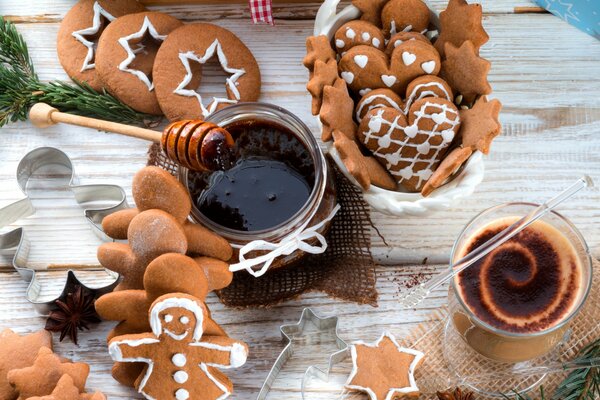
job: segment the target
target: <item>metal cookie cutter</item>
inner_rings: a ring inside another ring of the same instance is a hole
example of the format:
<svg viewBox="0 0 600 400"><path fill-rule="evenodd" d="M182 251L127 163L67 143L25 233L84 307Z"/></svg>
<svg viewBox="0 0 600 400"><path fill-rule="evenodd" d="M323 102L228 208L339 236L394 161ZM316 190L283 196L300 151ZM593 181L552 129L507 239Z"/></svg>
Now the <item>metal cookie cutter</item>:
<svg viewBox="0 0 600 400"><path fill-rule="evenodd" d="M71 159L59 149L50 147L41 147L31 151L23 157L17 168L17 180L22 192L26 197L0 209L0 229L20 219L34 214L35 210L29 197L27 188L28 183L35 171L42 167L53 165L62 165L72 172L67 186L73 193L76 201L82 206L90 202L107 201L115 204L105 208L84 208L84 215L92 226L94 232L103 240L108 240L101 227L101 222L104 216L121 209L128 208L125 191L119 186L102 184L78 185L75 173ZM0 236L0 250L15 250L12 263L15 269L29 285L26 292L27 300L33 304L38 312L45 314L50 310L56 299L44 302L38 300L41 292L41 284L36 278L36 271L27 267L27 261L31 245L23 228L19 227ZM63 297L76 284L100 294L111 291L118 282L119 274L106 270L107 275L113 279L112 283L104 287L92 289L86 286L79 281L73 271L69 270L65 286L61 294L57 299Z"/></svg>
<svg viewBox="0 0 600 400"><path fill-rule="evenodd" d="M337 331L338 325L338 317L335 316L322 318L318 316L309 308L304 308L300 320L294 324L282 325L280 328L282 339L286 342L286 346L276 360L267 377L257 397L257 400L265 400L277 376L280 372L285 364L294 354L293 338L304 332L307 324L309 323L315 326L319 332L333 331L335 335L336 345L341 350L330 356L329 363L330 366L338 362L338 358L344 359L348 349L348 345L339 336ZM307 369L305 376L309 371L316 370L324 372L313 365ZM303 378L301 390L304 399L304 380ZM329 367L326 371L328 375Z"/></svg>

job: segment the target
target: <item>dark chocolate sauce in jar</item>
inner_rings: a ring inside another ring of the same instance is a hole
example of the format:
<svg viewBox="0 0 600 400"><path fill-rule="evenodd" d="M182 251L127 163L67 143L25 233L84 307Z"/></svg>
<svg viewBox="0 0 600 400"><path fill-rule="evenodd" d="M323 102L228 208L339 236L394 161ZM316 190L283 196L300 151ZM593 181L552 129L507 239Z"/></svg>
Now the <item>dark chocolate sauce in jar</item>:
<svg viewBox="0 0 600 400"><path fill-rule="evenodd" d="M233 165L229 170L212 172L188 172L188 186L196 208L207 218L219 225L234 230L251 232L272 228L281 224L293 217L304 205L310 197L315 180L314 162L308 150L299 138L287 128L267 121L254 120L233 123L226 127L235 141L232 153Z"/></svg>

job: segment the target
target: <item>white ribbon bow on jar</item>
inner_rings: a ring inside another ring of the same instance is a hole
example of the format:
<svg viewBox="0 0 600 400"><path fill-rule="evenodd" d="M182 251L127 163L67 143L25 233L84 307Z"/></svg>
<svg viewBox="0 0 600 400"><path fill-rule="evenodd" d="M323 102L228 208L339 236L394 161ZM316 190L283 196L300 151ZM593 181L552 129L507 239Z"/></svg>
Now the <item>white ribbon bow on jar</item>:
<svg viewBox="0 0 600 400"><path fill-rule="evenodd" d="M321 254L325 252L328 246L325 237L318 232L323 226L332 220L342 206L338 204L324 220L314 226L307 228L310 219L294 232L287 236L277 243L273 243L262 240L257 240L250 242L242 247L239 252L239 262L235 264L230 265L229 270L235 272L245 270L255 277L259 277L265 274L275 259L281 256L286 256L291 254L297 250L312 254ZM253 258L246 258L246 255L254 251L269 251L269 253ZM317 245L311 245L307 242L315 238L320 243ZM254 268L262 264L258 270Z"/></svg>

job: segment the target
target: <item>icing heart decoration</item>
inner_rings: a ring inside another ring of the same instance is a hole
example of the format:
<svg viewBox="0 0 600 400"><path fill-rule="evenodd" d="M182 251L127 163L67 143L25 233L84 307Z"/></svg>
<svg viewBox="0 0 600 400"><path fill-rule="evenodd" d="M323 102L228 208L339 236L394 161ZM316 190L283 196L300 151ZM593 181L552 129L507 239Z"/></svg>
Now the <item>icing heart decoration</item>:
<svg viewBox="0 0 600 400"><path fill-rule="evenodd" d="M389 57L385 52L370 46L361 45L350 48L339 60L339 72L342 77L353 77L353 79L345 79L352 91L356 93L364 93L365 89L389 88L397 93L403 93L410 82L417 77L425 75L438 75L441 66L439 55L431 43L416 40L403 42L397 46Z"/></svg>
<svg viewBox="0 0 600 400"><path fill-rule="evenodd" d="M406 115L401 111L390 107L375 108L369 111L362 120L358 130L358 138L387 169L401 185L411 192L418 192L432 175L451 144L460 127L459 112L453 103L443 98L427 97L414 102Z"/></svg>

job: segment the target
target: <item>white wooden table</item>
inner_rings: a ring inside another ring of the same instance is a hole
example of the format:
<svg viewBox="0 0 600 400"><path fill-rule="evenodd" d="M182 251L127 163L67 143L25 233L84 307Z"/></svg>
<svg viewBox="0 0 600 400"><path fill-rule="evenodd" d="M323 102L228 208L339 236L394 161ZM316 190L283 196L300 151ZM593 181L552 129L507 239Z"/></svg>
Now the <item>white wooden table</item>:
<svg viewBox="0 0 600 400"><path fill-rule="evenodd" d="M490 79L496 96L503 102L503 135L496 140L486 161L486 178L472 197L457 204L454 209L424 218L392 218L374 212L373 219L389 246L373 233L373 253L382 265L378 270L379 307L359 306L334 300L320 293L312 293L267 310L233 310L224 308L213 295L208 302L215 318L232 336L246 340L252 349L247 365L231 373L238 399L254 399L274 360L282 348L278 326L297 320L303 307L310 306L323 315L341 316L340 333L347 340L373 340L386 328L401 337L445 301L445 290L441 290L414 310L401 312L395 309L395 299L403 286L400 282L418 272L430 274L441 269L447 260L454 238L471 217L485 208L508 201L542 201L583 173L588 173L600 183L600 42L544 12L514 13L517 8L535 6L527 0L484 0L485 26L492 38L481 53L493 63ZM151 7L169 13L187 22L200 21L214 22L236 32L254 53L264 74L262 100L286 107L301 117L316 133L316 124L310 114L310 99L305 90L307 72L300 63L304 53L304 38L310 34L318 5L275 4L276 27L252 25L245 5L223 3L209 6L180 5ZM20 158L33 148L45 145L59 147L72 157L82 183L112 183L121 185L130 193L132 175L145 164L147 144L141 141L58 125L41 132L27 123L16 123L0 129L0 207L22 197L15 180L15 170ZM55 190L33 200L39 213L21 222L34 242L30 261L36 266L58 263L96 264L95 251L99 242L90 231L77 205L67 191ZM45 80L67 78L56 57L55 39L61 19L75 0L1 0L0 13L16 23L27 41L39 76ZM115 383L109 375L111 363L107 354L104 337L113 324L107 322L81 335L79 348L68 341L56 345L58 352L64 356L91 363L92 371L87 387L101 389L112 399L137 398L134 392ZM0 327L10 327L20 332L30 332L41 328L45 322L24 299L25 283L11 270L9 259L0 261ZM594 255L600 255L600 190L594 187L562 207L562 212L576 224L585 236ZM299 399L300 377L307 365L325 360L325 352L308 348L310 352L291 361L275 384L271 399ZM59 272L44 276L46 296L53 297L62 288ZM433 0L436 9L444 9L446 0ZM437 265L422 266L424 260Z"/></svg>

